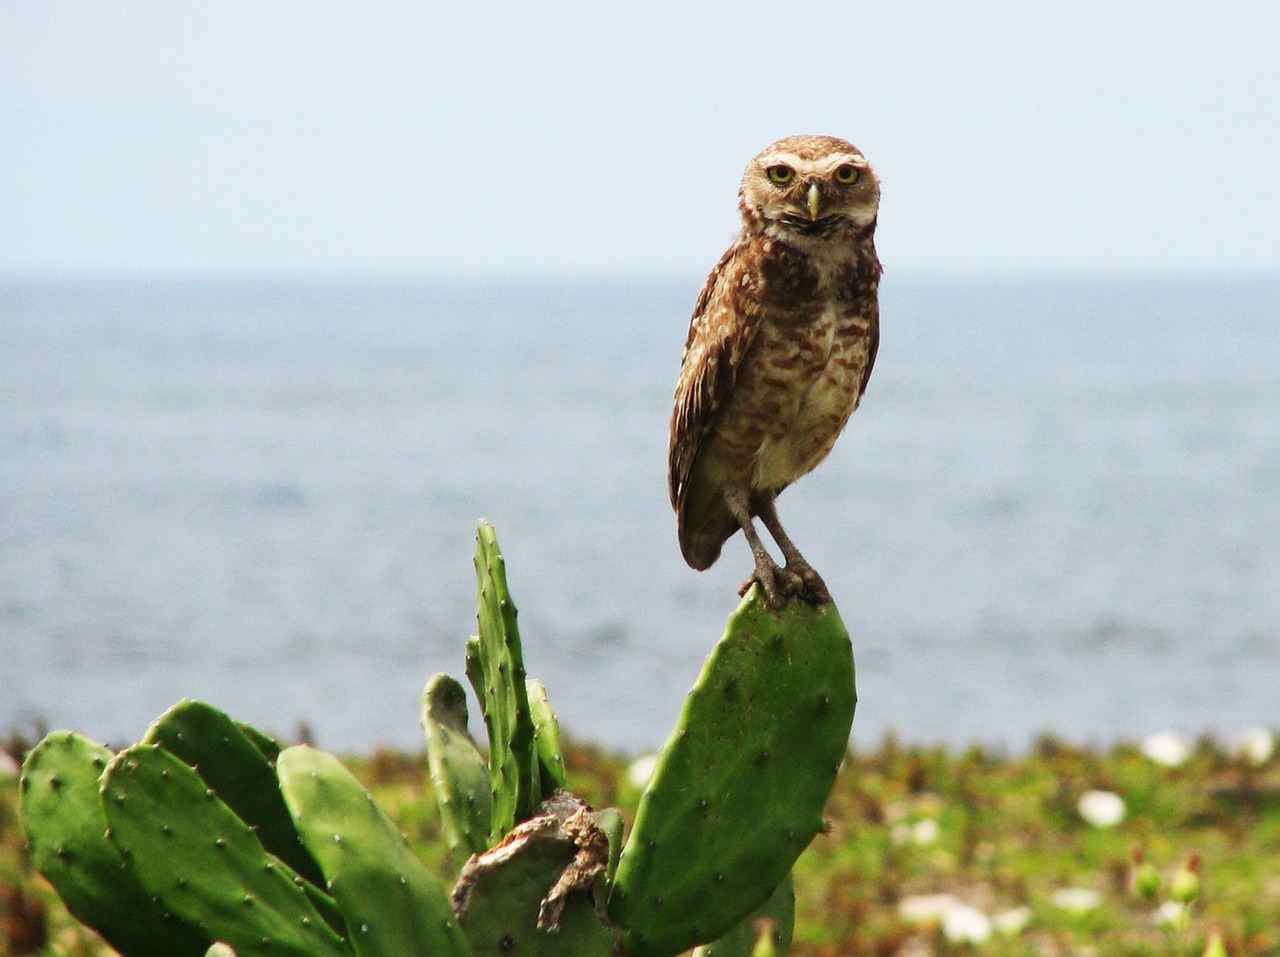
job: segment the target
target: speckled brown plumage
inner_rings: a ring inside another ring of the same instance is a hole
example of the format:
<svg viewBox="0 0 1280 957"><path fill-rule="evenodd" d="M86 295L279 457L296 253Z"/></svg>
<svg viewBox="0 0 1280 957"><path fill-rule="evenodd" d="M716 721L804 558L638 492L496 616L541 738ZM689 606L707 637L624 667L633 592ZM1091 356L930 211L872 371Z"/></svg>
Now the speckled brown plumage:
<svg viewBox="0 0 1280 957"><path fill-rule="evenodd" d="M880 184L870 165L852 144L834 137L798 136L771 145L748 164L739 193L743 231L709 275L694 309L675 397L669 448L669 483L683 557L696 570L712 566L729 536L742 529L756 560L754 576L775 608L794 593L815 601L829 600L826 586L788 538L777 517L774 501L781 491L825 459L862 397L875 360L879 336L877 288L881 269L873 243ZM784 567L773 561L754 530L754 517L760 517L783 553Z"/></svg>

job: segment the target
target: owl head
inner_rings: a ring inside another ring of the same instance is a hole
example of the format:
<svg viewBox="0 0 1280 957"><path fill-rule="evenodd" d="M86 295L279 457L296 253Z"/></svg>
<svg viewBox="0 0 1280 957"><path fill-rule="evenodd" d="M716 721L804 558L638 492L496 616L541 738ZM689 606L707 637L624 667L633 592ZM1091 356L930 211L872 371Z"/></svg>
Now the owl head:
<svg viewBox="0 0 1280 957"><path fill-rule="evenodd" d="M880 194L879 179L862 153L848 141L828 136L804 135L781 139L757 155L746 168L739 193L741 213L748 222L754 221L766 232L780 237L822 239L864 229L875 224Z"/></svg>

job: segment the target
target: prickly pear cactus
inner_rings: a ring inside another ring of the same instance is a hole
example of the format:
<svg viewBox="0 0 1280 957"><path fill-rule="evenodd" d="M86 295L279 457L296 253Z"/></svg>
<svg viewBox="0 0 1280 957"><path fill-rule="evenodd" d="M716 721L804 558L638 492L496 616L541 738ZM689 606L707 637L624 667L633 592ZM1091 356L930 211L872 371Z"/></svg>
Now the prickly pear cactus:
<svg viewBox="0 0 1280 957"><path fill-rule="evenodd" d="M301 842L279 789L273 764L239 724L222 711L201 701L185 700L175 705L154 721L140 743L159 745L198 771L205 784L255 832L267 851L279 858L313 884L322 883L321 871Z"/></svg>
<svg viewBox="0 0 1280 957"><path fill-rule="evenodd" d="M550 703L545 686L536 679L528 678L526 682L526 690L535 732L535 745L544 800L557 790L566 787L566 775L563 757L560 730L558 720Z"/></svg>
<svg viewBox="0 0 1280 957"><path fill-rule="evenodd" d="M499 842L515 824L534 815L543 795L535 744L535 730L528 699L522 650L516 621L517 611L507 585L505 564L492 526L482 521L478 531L475 561L478 583L478 613L479 635L468 640L466 651L466 673L480 701L489 737L489 763L492 787L490 845Z"/></svg>
<svg viewBox="0 0 1280 957"><path fill-rule="evenodd" d="M468 860L452 893L454 907L471 942L475 957L504 957L510 953L533 957L613 957L617 938L599 905L609 857L609 837L600 825L602 816L563 790L541 804L538 814L516 826L499 845Z"/></svg>
<svg viewBox="0 0 1280 957"><path fill-rule="evenodd" d="M470 950L454 917L446 888L425 866L361 784L331 755L306 746L295 746L281 752L276 766L283 794L302 839L323 869L326 889L332 894L345 921L347 938L358 957L469 957Z"/></svg>
<svg viewBox="0 0 1280 957"><path fill-rule="evenodd" d="M718 940L698 947L693 951L693 957L784 957L789 951L794 929L795 898L793 877L789 874L764 904L737 924Z"/></svg>
<svg viewBox="0 0 1280 957"><path fill-rule="evenodd" d="M137 880L120 851L107 840L108 822L99 800L99 780L114 756L110 749L73 732L59 731L49 734L25 759L21 779L21 810L37 870L56 888L72 914L98 931L111 946L125 954L163 953L181 957L197 957L205 952L209 939L196 928L175 919Z"/></svg>
<svg viewBox="0 0 1280 957"><path fill-rule="evenodd" d="M754 587L730 619L726 633L706 661L640 803L633 830L622 853L609 904L610 917L626 929L622 950L632 957L666 957L720 937L769 897L822 826L822 811L846 748L855 704L853 657L849 638L834 604L815 606L793 601L776 614L768 609Z"/></svg>
<svg viewBox="0 0 1280 957"><path fill-rule="evenodd" d="M753 590L731 618L725 635L709 656L646 790L626 845L620 812L593 810L567 792L558 724L541 684L526 678L515 612L493 528L481 523L476 556L480 635L467 643L467 672L481 704L490 742L488 762L468 733L465 690L446 674L434 677L423 694L422 717L443 828L455 852L470 855L451 896L429 873L362 786L333 757L308 747L289 748L201 702L181 702L154 723L143 742L118 754L69 732L51 734L26 760L22 781L22 810L36 863L75 913L127 956L228 957L496 957L512 953L549 957L668 957L702 944L697 957L786 957L795 906L789 876L794 861L821 827L821 812L846 745L854 704L852 648L834 606L791 605L772 613Z"/></svg>
<svg viewBox="0 0 1280 957"><path fill-rule="evenodd" d="M462 858L484 851L488 846L492 805L491 781L488 764L469 733L465 691L460 683L447 674L437 674L430 679L422 696L421 721L426 737L429 769L441 816L442 829L451 850Z"/></svg>
<svg viewBox="0 0 1280 957"><path fill-rule="evenodd" d="M180 919L208 933L207 942L224 941L242 957L350 957L351 950L312 902L299 876L264 849L256 834L208 788L197 771L158 746L137 744L113 758L102 780L102 803L110 828L110 839L146 889Z"/></svg>

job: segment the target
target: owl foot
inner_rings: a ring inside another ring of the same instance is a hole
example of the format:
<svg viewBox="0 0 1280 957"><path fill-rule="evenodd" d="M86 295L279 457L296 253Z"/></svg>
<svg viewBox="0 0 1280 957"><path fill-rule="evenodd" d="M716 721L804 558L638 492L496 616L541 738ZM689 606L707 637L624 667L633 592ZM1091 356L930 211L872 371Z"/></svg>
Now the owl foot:
<svg viewBox="0 0 1280 957"><path fill-rule="evenodd" d="M767 563L759 563L755 571L740 587L739 595L744 596L754 584L759 584L764 593L766 602L771 609L779 610L793 597L815 605L829 603L831 599L829 591L819 574L806 563L781 567L771 561Z"/></svg>

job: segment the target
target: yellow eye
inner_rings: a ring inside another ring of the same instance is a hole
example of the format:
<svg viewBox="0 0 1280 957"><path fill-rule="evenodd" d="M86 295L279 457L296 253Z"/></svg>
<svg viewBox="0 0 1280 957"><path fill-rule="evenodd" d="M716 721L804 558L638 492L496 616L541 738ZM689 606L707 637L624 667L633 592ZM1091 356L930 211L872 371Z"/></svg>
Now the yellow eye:
<svg viewBox="0 0 1280 957"><path fill-rule="evenodd" d="M857 168L849 164L845 164L837 168L835 172L835 178L838 183L846 185L852 184L856 182L860 173Z"/></svg>
<svg viewBox="0 0 1280 957"><path fill-rule="evenodd" d="M767 173L770 180L777 184L785 184L790 182L794 176L794 172L790 167L783 165L777 165L768 168Z"/></svg>

